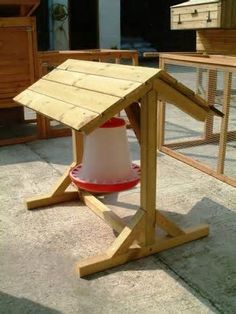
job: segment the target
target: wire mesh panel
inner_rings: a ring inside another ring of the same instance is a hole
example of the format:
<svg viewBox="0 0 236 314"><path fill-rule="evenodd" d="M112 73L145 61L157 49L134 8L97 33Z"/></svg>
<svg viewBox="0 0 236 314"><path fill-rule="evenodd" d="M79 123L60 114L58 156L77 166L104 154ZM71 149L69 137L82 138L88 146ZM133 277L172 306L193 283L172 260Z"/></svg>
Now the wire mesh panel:
<svg viewBox="0 0 236 314"><path fill-rule="evenodd" d="M208 66L207 62L200 63L188 62L181 60L176 61L173 56L172 60L161 59L161 65L166 71L207 101L210 105L214 105L217 109L224 113L224 118L216 116L209 116L204 123L195 120L181 111L170 103L162 104L164 108L162 111L163 126L161 143L159 146L162 151L199 169L233 185L236 186L236 66L234 71L231 66L230 70L226 67L214 65L215 66Z"/></svg>

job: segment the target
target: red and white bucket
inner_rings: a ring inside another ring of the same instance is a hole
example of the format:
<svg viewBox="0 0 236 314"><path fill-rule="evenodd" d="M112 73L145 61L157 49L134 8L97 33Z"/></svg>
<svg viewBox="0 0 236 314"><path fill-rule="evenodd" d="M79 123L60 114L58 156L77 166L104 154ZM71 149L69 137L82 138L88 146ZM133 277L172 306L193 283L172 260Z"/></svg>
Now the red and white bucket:
<svg viewBox="0 0 236 314"><path fill-rule="evenodd" d="M115 117L109 120L97 129L85 137L84 151L82 163L73 168L70 172L70 176L73 183L81 189L93 192L102 193L115 192L125 190L133 187L140 181L140 167L132 163L131 162L126 131L125 122L123 119Z"/></svg>

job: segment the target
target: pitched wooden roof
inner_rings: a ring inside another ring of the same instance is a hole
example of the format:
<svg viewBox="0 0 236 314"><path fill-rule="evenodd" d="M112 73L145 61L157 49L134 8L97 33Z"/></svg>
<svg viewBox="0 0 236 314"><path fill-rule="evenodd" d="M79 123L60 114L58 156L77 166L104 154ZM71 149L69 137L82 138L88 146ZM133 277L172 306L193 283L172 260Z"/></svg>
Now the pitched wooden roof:
<svg viewBox="0 0 236 314"><path fill-rule="evenodd" d="M178 82L169 75L160 69L96 62L76 60L69 59L13 99L17 102L49 117L61 122L78 131L90 132L133 102L138 100L154 87L158 91L159 98L170 101L175 104L182 110L199 120L204 120L206 116L211 110L204 101L190 90Z"/></svg>

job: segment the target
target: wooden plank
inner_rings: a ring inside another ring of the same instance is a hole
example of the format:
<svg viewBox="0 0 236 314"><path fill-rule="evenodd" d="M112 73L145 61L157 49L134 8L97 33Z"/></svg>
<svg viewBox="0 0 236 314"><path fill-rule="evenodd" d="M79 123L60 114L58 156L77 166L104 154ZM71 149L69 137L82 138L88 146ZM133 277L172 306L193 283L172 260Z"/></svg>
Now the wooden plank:
<svg viewBox="0 0 236 314"><path fill-rule="evenodd" d="M174 54L168 53L160 53L160 57L165 59L165 63L171 63L175 61L177 64L181 65L181 64L185 65L189 64L191 66L196 66L196 64L204 68L207 68L207 66L213 66L214 70L216 66L218 68L225 67L233 69L232 68L236 67L236 58L231 56L232 57L222 56L213 56L198 54L192 55L194 54L180 54L172 53ZM230 53L233 54L233 51ZM209 30L206 31L209 32Z"/></svg>
<svg viewBox="0 0 236 314"><path fill-rule="evenodd" d="M34 209L51 205L60 203L74 200L78 199L78 193L73 191L69 191L58 195L54 195L48 194L42 196L34 197L27 199L26 204L28 210Z"/></svg>
<svg viewBox="0 0 236 314"><path fill-rule="evenodd" d="M50 125L50 121L49 119L42 115L37 113L37 126L38 136L41 140L42 139L48 138Z"/></svg>
<svg viewBox="0 0 236 314"><path fill-rule="evenodd" d="M202 107L209 107L209 104L202 98L198 95L194 94L196 93L184 85L173 78L172 76L166 74L168 73L164 71L160 73L159 78L161 79L169 85L173 87L181 93L189 98L197 104Z"/></svg>
<svg viewBox="0 0 236 314"><path fill-rule="evenodd" d="M149 245L153 243L155 239L156 206L156 162L157 128L157 95L154 90L149 92L147 96L141 100L141 203L141 208L146 212L145 219L145 244Z"/></svg>
<svg viewBox="0 0 236 314"><path fill-rule="evenodd" d="M232 80L232 73L230 72L225 72L224 75L224 87L223 106L223 110L224 116L222 120L220 133L219 150L217 168L217 173L219 174L223 174L224 172L224 168L226 152L227 137L228 129L229 116L230 108Z"/></svg>
<svg viewBox="0 0 236 314"><path fill-rule="evenodd" d="M73 130L72 131L72 144L73 156L73 160L76 164L80 164L82 162L83 152L83 134L77 131Z"/></svg>
<svg viewBox="0 0 236 314"><path fill-rule="evenodd" d="M177 236L185 233L183 230L174 223L168 219L158 210L156 212L156 225L162 229L167 232L168 235L173 236Z"/></svg>
<svg viewBox="0 0 236 314"><path fill-rule="evenodd" d="M39 51L38 54L38 58L40 62L45 62L51 64L55 64L59 65L60 64L68 59L88 60L92 60L91 61L100 59L105 60L111 59L115 60L116 58L121 59L132 59L134 64L132 65L138 65L138 54L136 50L122 50L102 49L88 49L90 50L86 50L52 51Z"/></svg>
<svg viewBox="0 0 236 314"><path fill-rule="evenodd" d="M92 120L98 116L98 114L79 107L70 103L64 102L60 100L36 93L28 89L14 98L15 101L21 104L47 116L52 117L56 120L61 122L75 129L79 129L87 123L87 122Z"/></svg>
<svg viewBox="0 0 236 314"><path fill-rule="evenodd" d="M56 129L58 128L53 129L55 128L50 128L48 134L47 138L60 137L71 136L72 134L72 130L69 128L64 128Z"/></svg>
<svg viewBox="0 0 236 314"><path fill-rule="evenodd" d="M34 22L35 21L31 18L33 17L23 17L19 18L15 17L0 17L0 28L11 27L16 27L20 26L25 27L25 25L32 26Z"/></svg>
<svg viewBox="0 0 236 314"><path fill-rule="evenodd" d="M122 254L126 253L131 245L138 236L138 234L140 231L140 227L142 227L144 215L144 210L143 212L140 208L132 218L131 222L126 226L125 227L120 234L115 240L106 252L106 254L112 257Z"/></svg>
<svg viewBox="0 0 236 314"><path fill-rule="evenodd" d="M122 219L118 216L104 204L94 196L91 194L85 191L79 191L79 195L82 202L92 210L96 215L102 219L117 232L120 233L124 228L126 226Z"/></svg>
<svg viewBox="0 0 236 314"><path fill-rule="evenodd" d="M69 104L73 107L91 111L93 113L102 113L111 106L115 104L121 100L117 97L88 90L81 89L73 86L69 86L53 82L47 81L42 79L37 82L29 87L28 90L32 91L39 94L50 97L55 100L61 101ZM45 104L44 108L48 111L47 106L49 105ZM54 118L53 114L51 118ZM58 110L58 108L55 109Z"/></svg>
<svg viewBox="0 0 236 314"><path fill-rule="evenodd" d="M105 77L94 75L85 74L85 73L72 72L64 70L55 69L55 70L46 75L43 79L45 80L62 83L65 85L69 85L84 89L119 97L121 98L126 96L127 94L140 87L141 83L134 82L126 80L118 79L114 79L109 77Z"/></svg>
<svg viewBox="0 0 236 314"><path fill-rule="evenodd" d="M159 98L158 100L157 107L157 149L159 150L162 145L164 144L165 132L165 112L166 106L165 101L164 101ZM163 70L165 69L165 63L163 58L160 58L159 61L159 67ZM168 74L169 73L163 71L163 72L160 74L163 75L163 79L167 78L169 82L172 77ZM165 73L165 77L163 74L163 73Z"/></svg>
<svg viewBox="0 0 236 314"><path fill-rule="evenodd" d="M215 102L217 79L217 71L215 70L208 70L208 78L207 97L207 101L209 106L214 106ZM214 118L211 114L207 116L204 127L204 136L206 140L210 139L212 137L213 133L213 126Z"/></svg>
<svg viewBox="0 0 236 314"><path fill-rule="evenodd" d="M0 146L4 146L20 144L29 142L37 139L37 136L35 135L30 135L28 136L19 137L4 139L0 139Z"/></svg>
<svg viewBox="0 0 236 314"><path fill-rule="evenodd" d="M139 143L140 145L141 139L141 117L141 111L139 103L135 102L137 103L133 103L127 107L126 107L125 111L128 118L131 126L134 131L134 132Z"/></svg>
<svg viewBox="0 0 236 314"><path fill-rule="evenodd" d="M72 72L76 72L108 77L119 79L126 80L143 83L152 78L158 76L158 73L162 70L158 69L144 67L140 67L125 65L121 65L106 63L93 62L91 65L91 62L87 61L75 60L69 59L57 68L61 69L65 69Z"/></svg>
<svg viewBox="0 0 236 314"><path fill-rule="evenodd" d="M153 83L149 82L142 86L142 90L141 88L133 92L129 95L122 99L117 103L110 107L105 111L104 111L100 117L90 122L85 126L81 128L81 131L86 132L84 133L88 134L105 122L109 119L114 116L121 111L134 102L141 98L141 96L146 94L147 93L151 90L152 90L152 84Z"/></svg>

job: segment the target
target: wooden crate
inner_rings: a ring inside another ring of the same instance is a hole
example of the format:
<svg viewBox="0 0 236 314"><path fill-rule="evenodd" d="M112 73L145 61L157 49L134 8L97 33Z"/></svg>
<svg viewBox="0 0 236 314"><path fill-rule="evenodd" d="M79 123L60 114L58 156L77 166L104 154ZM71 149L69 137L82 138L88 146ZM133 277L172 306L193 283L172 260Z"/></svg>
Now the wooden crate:
<svg viewBox="0 0 236 314"><path fill-rule="evenodd" d="M191 0L171 7L171 30L196 29L221 28L236 28L236 1L234 0Z"/></svg>

